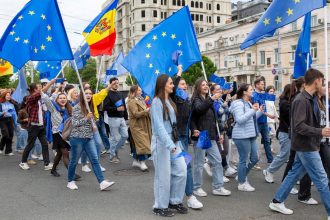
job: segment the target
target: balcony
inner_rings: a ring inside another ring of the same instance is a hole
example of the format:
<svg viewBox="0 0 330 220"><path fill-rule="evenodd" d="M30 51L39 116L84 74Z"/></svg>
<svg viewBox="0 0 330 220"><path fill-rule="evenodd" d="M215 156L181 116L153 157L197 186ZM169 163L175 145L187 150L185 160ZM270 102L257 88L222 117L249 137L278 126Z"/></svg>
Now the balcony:
<svg viewBox="0 0 330 220"><path fill-rule="evenodd" d="M236 67L220 68L217 72L217 74L221 76L229 76L246 75L252 75L256 73L257 71L257 70L256 66L240 66Z"/></svg>

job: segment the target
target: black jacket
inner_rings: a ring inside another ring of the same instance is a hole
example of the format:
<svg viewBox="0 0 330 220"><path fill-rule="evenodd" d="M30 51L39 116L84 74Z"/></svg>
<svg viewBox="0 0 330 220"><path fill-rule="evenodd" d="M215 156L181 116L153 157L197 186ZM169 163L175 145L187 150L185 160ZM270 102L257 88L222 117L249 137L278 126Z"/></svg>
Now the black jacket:
<svg viewBox="0 0 330 220"><path fill-rule="evenodd" d="M291 132L292 150L296 151L305 152L319 151L320 142L322 137L322 128L320 128L320 116L317 102L315 102L310 94L305 91L303 91L295 97L291 107Z"/></svg>
<svg viewBox="0 0 330 220"><path fill-rule="evenodd" d="M120 118L125 118L127 121L127 112L125 102L125 100L121 93L117 91L111 91L111 89L108 93L108 94L103 103L103 110L106 111L107 111L109 117ZM125 111L117 111L117 108L115 104L115 103L120 100L122 100L125 108Z"/></svg>
<svg viewBox="0 0 330 220"><path fill-rule="evenodd" d="M209 97L208 96L205 100L203 97L199 96L192 100L192 107L193 111L192 116L191 130L198 130L200 131L207 130L209 134L210 139L212 140L216 140L217 138L217 134L216 121L215 112L213 106L213 100Z"/></svg>
<svg viewBox="0 0 330 220"><path fill-rule="evenodd" d="M279 125L278 130L281 132L287 133L289 132L290 122L290 111L291 105L288 100L287 98L281 98L279 102L279 109L280 113L279 118Z"/></svg>

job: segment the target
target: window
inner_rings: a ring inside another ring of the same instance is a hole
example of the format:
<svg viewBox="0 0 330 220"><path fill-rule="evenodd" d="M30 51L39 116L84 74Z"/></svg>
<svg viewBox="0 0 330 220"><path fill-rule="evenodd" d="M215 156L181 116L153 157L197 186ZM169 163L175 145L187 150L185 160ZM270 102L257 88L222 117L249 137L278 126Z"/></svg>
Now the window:
<svg viewBox="0 0 330 220"><path fill-rule="evenodd" d="M203 15L200 15L200 21L203 21Z"/></svg>
<svg viewBox="0 0 330 220"><path fill-rule="evenodd" d="M176 5L176 0L172 0L172 5Z"/></svg>
<svg viewBox="0 0 330 220"><path fill-rule="evenodd" d="M265 60L266 62L265 57L265 51L260 51L260 65L265 65Z"/></svg>
<svg viewBox="0 0 330 220"><path fill-rule="evenodd" d="M210 3L209 6L209 10L212 10L212 7Z"/></svg>
<svg viewBox="0 0 330 220"><path fill-rule="evenodd" d="M317 15L313 15L315 16L312 16L311 21L311 27L314 27L318 25L318 22Z"/></svg>
<svg viewBox="0 0 330 220"><path fill-rule="evenodd" d="M197 14L195 15L196 21L199 21L199 15Z"/></svg>
<svg viewBox="0 0 330 220"><path fill-rule="evenodd" d="M146 31L146 27L145 24L142 24L141 27L142 31Z"/></svg>
<svg viewBox="0 0 330 220"><path fill-rule="evenodd" d="M157 18L157 10L153 10L153 17Z"/></svg>
<svg viewBox="0 0 330 220"><path fill-rule="evenodd" d="M167 12L164 12L164 17L166 20L167 16Z"/></svg>
<svg viewBox="0 0 330 220"><path fill-rule="evenodd" d="M279 51L277 47L275 50L274 48L274 63L277 64L279 63Z"/></svg>
<svg viewBox="0 0 330 220"><path fill-rule="evenodd" d="M212 23L212 17L210 15L208 18L208 23Z"/></svg>
<svg viewBox="0 0 330 220"><path fill-rule="evenodd" d="M195 5L195 7L198 8L198 2L196 0Z"/></svg>
<svg viewBox="0 0 330 220"><path fill-rule="evenodd" d="M295 58L296 45L292 45L294 46L291 46L291 60L289 61L294 62Z"/></svg>
<svg viewBox="0 0 330 220"><path fill-rule="evenodd" d="M145 4L145 0L141 0L141 4Z"/></svg>
<svg viewBox="0 0 330 220"><path fill-rule="evenodd" d="M276 90L279 91L281 90L281 86L280 82L279 75L275 75L277 76L274 76L274 85Z"/></svg>
<svg viewBox="0 0 330 220"><path fill-rule="evenodd" d="M220 4L217 4L217 10L220 11Z"/></svg>
<svg viewBox="0 0 330 220"><path fill-rule="evenodd" d="M164 5L167 5L167 0L164 0Z"/></svg>
<svg viewBox="0 0 330 220"><path fill-rule="evenodd" d="M312 42L311 45L311 55L312 59L317 59L317 42Z"/></svg>
<svg viewBox="0 0 330 220"><path fill-rule="evenodd" d="M203 8L203 2L200 2L200 3L199 7L202 8Z"/></svg>
<svg viewBox="0 0 330 220"><path fill-rule="evenodd" d="M195 15L193 14L191 14L192 19L194 22L195 18Z"/></svg>
<svg viewBox="0 0 330 220"><path fill-rule="evenodd" d="M145 10L142 10L141 13L141 17L144 18L145 16Z"/></svg>
<svg viewBox="0 0 330 220"><path fill-rule="evenodd" d="M156 4L157 4L157 0L153 0L153 3Z"/></svg>
<svg viewBox="0 0 330 220"><path fill-rule="evenodd" d="M185 6L186 5L185 0L182 0L182 6Z"/></svg>
<svg viewBox="0 0 330 220"><path fill-rule="evenodd" d="M217 16L217 23L220 23L220 16Z"/></svg>
<svg viewBox="0 0 330 220"><path fill-rule="evenodd" d="M253 54L249 53L247 55L247 65L250 66L252 62L252 55Z"/></svg>
<svg viewBox="0 0 330 220"><path fill-rule="evenodd" d="M292 31L296 31L297 29L297 21L296 21L292 23Z"/></svg>
<svg viewBox="0 0 330 220"><path fill-rule="evenodd" d="M194 8L194 1L191 1L191 7Z"/></svg>
<svg viewBox="0 0 330 220"><path fill-rule="evenodd" d="M267 66L270 66L271 64L271 58L267 58Z"/></svg>
<svg viewBox="0 0 330 220"><path fill-rule="evenodd" d="M181 4L181 0L177 0L177 5L180 6Z"/></svg>
<svg viewBox="0 0 330 220"><path fill-rule="evenodd" d="M200 28L200 33L201 33L205 30L203 28Z"/></svg>

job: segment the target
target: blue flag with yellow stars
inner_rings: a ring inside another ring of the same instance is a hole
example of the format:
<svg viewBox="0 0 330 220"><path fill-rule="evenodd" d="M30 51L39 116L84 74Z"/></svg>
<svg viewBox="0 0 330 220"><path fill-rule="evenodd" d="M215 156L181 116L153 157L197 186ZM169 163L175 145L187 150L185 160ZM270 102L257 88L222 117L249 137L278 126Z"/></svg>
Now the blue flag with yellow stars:
<svg viewBox="0 0 330 220"><path fill-rule="evenodd" d="M219 85L221 87L223 87L226 83L226 79L223 77L219 77L214 74L212 74L209 79L210 81L215 83Z"/></svg>
<svg viewBox="0 0 330 220"><path fill-rule="evenodd" d="M86 42L84 45L79 47L75 53L74 51L74 61L76 62L78 70L80 70L86 65L88 60L90 57L90 48L88 44ZM72 60L71 62L71 66L74 70L74 65Z"/></svg>
<svg viewBox="0 0 330 220"><path fill-rule="evenodd" d="M172 56L176 51L181 51L179 62L182 66L184 71L190 66L195 63L202 60L198 45L194 28L191 20L191 16L188 7L186 6L153 28L148 34L144 36L125 58L122 64L137 80L143 91L151 97L153 97L157 77L161 74L166 74L173 77L177 72L177 67L175 63L173 63Z"/></svg>
<svg viewBox="0 0 330 220"><path fill-rule="evenodd" d="M36 67L36 69L40 74L40 79L46 79L51 80L55 78L59 73L61 70L61 62L59 61L39 61Z"/></svg>
<svg viewBox="0 0 330 220"><path fill-rule="evenodd" d="M310 52L311 31L311 13L309 13L305 15L305 19L303 24L303 28L298 41L297 47L295 52L294 73L293 77L295 79L301 76L304 76L306 71L311 67L312 62L312 58ZM308 60L309 60L309 64L307 67L307 65ZM309 55L309 59L308 58Z"/></svg>
<svg viewBox="0 0 330 220"><path fill-rule="evenodd" d="M54 60L72 60L73 56L59 9L56 0L30 0L24 7L14 18L10 23L0 40L0 57L8 61L13 65L20 69L29 60L35 61Z"/></svg>
<svg viewBox="0 0 330 220"><path fill-rule="evenodd" d="M326 0L274 0L271 4L244 41L240 46L241 50L250 47L263 38L273 36L277 28L279 28L295 21L306 14L316 9L326 6Z"/></svg>

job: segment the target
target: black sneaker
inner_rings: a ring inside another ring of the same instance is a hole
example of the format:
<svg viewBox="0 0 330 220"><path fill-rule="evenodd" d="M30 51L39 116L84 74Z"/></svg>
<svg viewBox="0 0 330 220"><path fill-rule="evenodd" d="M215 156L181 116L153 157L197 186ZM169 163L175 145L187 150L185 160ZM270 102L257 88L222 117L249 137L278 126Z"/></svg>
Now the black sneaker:
<svg viewBox="0 0 330 220"><path fill-rule="evenodd" d="M51 170L51 174L56 177L60 177L60 174L55 170Z"/></svg>
<svg viewBox="0 0 330 220"><path fill-rule="evenodd" d="M74 179L74 181L79 181L77 180L81 179L81 176L77 174L75 174Z"/></svg>
<svg viewBox="0 0 330 220"><path fill-rule="evenodd" d="M168 208L164 209L160 209L154 208L153 211L154 214L157 215L164 217L173 217L175 214L170 210Z"/></svg>
<svg viewBox="0 0 330 220"><path fill-rule="evenodd" d="M188 209L187 208L183 206L182 202L181 204L175 204L177 205L169 204L169 209L175 210L179 213L182 214L186 214L188 213Z"/></svg>

